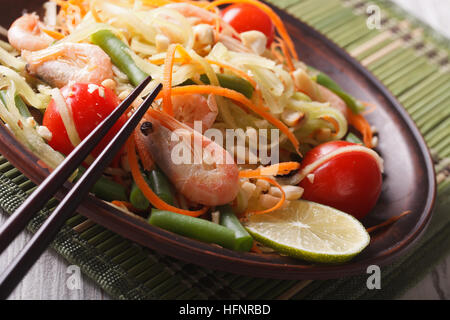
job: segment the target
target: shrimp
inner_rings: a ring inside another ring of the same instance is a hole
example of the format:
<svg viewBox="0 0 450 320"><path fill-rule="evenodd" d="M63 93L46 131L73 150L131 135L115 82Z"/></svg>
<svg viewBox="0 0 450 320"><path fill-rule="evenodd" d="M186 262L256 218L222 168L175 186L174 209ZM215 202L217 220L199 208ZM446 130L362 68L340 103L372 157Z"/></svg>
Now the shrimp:
<svg viewBox="0 0 450 320"><path fill-rule="evenodd" d="M216 20L216 14L194 5L187 3L172 3L164 6L164 8L171 9L177 11L183 15L187 18L191 18L195 25L196 24L200 23L213 24Z"/></svg>
<svg viewBox="0 0 450 320"><path fill-rule="evenodd" d="M198 6L192 4L186 3L171 3L164 6L166 8L174 10L185 16L191 23L193 25L203 24L214 25L218 21L222 30L221 33L240 38L240 36L232 26L221 19L218 19L218 13L214 13Z"/></svg>
<svg viewBox="0 0 450 320"><path fill-rule="evenodd" d="M95 45L82 43L62 43L39 51L31 52L24 52L23 56L27 62L26 69L30 74L38 77L53 86L61 88L66 85L71 81L76 82L82 82L96 84L100 85L104 80L113 78L114 75L110 58L101 48Z"/></svg>
<svg viewBox="0 0 450 320"><path fill-rule="evenodd" d="M44 49L48 47L48 46L55 40L42 31L43 23L39 21L39 17L34 13L30 14L25 14L16 20L11 26L8 31L8 40L11 45L18 50L23 50L34 51Z"/></svg>
<svg viewBox="0 0 450 320"><path fill-rule="evenodd" d="M172 101L174 112L174 118L192 128L196 129L194 126L196 121L201 121L202 128L201 129L201 133L210 128L215 121L218 114L218 108L216 103L215 96L211 94L206 99L203 95L197 94L190 94L192 95L176 96L172 97Z"/></svg>
<svg viewBox="0 0 450 320"><path fill-rule="evenodd" d="M173 184L177 191L190 201L208 206L222 205L230 202L236 198L239 188L239 170L232 156L223 148L208 138L172 117L160 111L150 109L145 119L141 121L140 129L135 130L135 138L140 156L143 149L148 153Z"/></svg>

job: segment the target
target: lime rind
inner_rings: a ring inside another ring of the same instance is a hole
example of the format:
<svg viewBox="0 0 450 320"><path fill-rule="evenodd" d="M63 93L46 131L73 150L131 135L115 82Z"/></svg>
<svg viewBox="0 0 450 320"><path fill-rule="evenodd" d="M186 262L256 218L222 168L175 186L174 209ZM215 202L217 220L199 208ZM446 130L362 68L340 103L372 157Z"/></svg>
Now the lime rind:
<svg viewBox="0 0 450 320"><path fill-rule="evenodd" d="M362 224L354 217L338 210L327 206L303 200L292 201L287 208L270 213L250 217L245 226L248 231L256 240L280 253L296 258L311 262L331 264L336 264L349 261L367 247L370 241L370 237Z"/></svg>

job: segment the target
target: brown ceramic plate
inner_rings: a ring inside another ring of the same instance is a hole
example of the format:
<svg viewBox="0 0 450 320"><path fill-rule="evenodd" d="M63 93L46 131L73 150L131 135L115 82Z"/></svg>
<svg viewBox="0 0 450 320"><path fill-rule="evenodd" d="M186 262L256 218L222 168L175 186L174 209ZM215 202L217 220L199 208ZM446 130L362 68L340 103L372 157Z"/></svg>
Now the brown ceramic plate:
<svg viewBox="0 0 450 320"><path fill-rule="evenodd" d="M379 132L379 143L377 150L385 160L385 172L382 193L377 205L363 223L367 227L377 224L406 210L412 210L410 214L389 227L373 235L370 245L359 255L344 265L315 265L275 254L263 255L252 253L240 253L180 236L152 226L142 220L131 217L92 196L87 199L79 209L79 213L123 236L166 255L205 267L254 276L289 279L321 279L342 277L366 272L367 266L373 264L381 266L391 262L406 252L422 233L430 219L435 197L435 184L433 164L426 145L417 128L404 109L379 81L343 50L318 32L284 12L278 11L297 47L301 60L332 76L346 90L363 101L370 101L380 106L367 117L370 123L376 126ZM0 130L0 152L13 164L35 183L39 183L48 175L48 171L39 165L37 159L27 150L1 125ZM29 11L36 10L43 1L15 0L2 1L1 24L6 27L25 9Z"/></svg>

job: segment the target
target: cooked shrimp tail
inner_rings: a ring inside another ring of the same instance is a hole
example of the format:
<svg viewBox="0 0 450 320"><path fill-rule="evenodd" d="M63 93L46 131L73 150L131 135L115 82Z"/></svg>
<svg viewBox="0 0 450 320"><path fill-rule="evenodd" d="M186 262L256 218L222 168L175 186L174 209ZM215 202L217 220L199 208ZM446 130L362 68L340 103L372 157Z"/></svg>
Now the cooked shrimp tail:
<svg viewBox="0 0 450 320"><path fill-rule="evenodd" d="M61 43L39 51L31 52L24 52L23 56L27 62L26 68L29 73L40 78L51 85L60 88L66 85L71 81L97 84L101 84L104 80L113 78L113 72L111 60L107 54L99 47L95 45L82 43Z"/></svg>
<svg viewBox="0 0 450 320"><path fill-rule="evenodd" d="M147 118L141 122L141 126L146 122L151 122L151 130L143 131L138 128L134 133L140 138L135 140L140 144L137 148L141 151L146 150L180 193L190 201L208 206L222 205L233 201L237 195L239 186L238 168L230 154L216 143L172 117L162 112L153 109L148 112Z"/></svg>

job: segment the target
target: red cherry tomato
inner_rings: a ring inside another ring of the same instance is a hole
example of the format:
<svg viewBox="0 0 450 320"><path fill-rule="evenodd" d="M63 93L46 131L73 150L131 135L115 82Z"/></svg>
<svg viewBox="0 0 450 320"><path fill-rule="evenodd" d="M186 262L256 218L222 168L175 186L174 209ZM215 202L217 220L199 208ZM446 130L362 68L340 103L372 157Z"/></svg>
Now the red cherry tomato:
<svg viewBox="0 0 450 320"><path fill-rule="evenodd" d="M234 4L229 6L221 12L222 19L229 24L239 33L248 31L255 30L259 31L265 34L267 38L267 46L268 48L273 41L275 33L275 28L269 16L263 11L257 7L253 5L245 3L240 4Z"/></svg>
<svg viewBox="0 0 450 320"><path fill-rule="evenodd" d="M304 199L330 206L352 215L358 219L362 219L375 205L381 192L382 177L379 165L374 156L364 151L349 151L338 154L332 157L319 166L312 172L313 176L312 182L307 178L303 179L299 185L304 188ZM317 146L308 152L302 162L303 168L324 156L340 148L358 144L342 141L334 141Z"/></svg>
<svg viewBox="0 0 450 320"><path fill-rule="evenodd" d="M71 107L74 123L80 139L84 139L93 129L115 109L120 102L114 92L110 89L99 85L97 89L92 85L84 83L77 83L60 89L67 106ZM65 127L54 100L52 100L49 104L45 112L43 120L43 125L47 127L52 134L52 137L48 144L56 150L66 155L70 153L74 148L70 141ZM125 116L122 116L113 127L92 153L93 156L98 156L124 124L126 120Z"/></svg>

